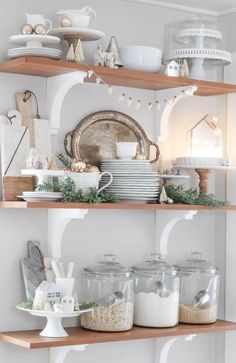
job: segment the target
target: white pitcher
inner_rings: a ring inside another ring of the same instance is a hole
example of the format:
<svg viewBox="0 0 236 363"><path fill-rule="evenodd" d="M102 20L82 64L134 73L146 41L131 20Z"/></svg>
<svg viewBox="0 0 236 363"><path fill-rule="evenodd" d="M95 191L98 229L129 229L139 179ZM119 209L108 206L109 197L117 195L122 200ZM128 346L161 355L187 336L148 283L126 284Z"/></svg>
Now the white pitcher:
<svg viewBox="0 0 236 363"><path fill-rule="evenodd" d="M113 179L112 173L108 172L102 172L104 173L96 172L91 172L77 173L69 171L65 171L64 173L64 177L63 178L69 177L73 180L76 185L77 189L80 189L85 194L89 193L90 189L91 188L95 188L98 190L97 193L98 194L112 183ZM104 186L99 189L99 183L103 176L107 175L110 179Z"/></svg>
<svg viewBox="0 0 236 363"><path fill-rule="evenodd" d="M39 14L30 14L26 13L25 15L26 17L26 23L31 25L33 28L37 25L39 24L44 25L47 29L47 33L52 30L52 21L49 19L45 19L43 15Z"/></svg>
<svg viewBox="0 0 236 363"><path fill-rule="evenodd" d="M67 18L71 20L72 27L78 28L83 27L89 27L90 24L92 20L96 21L96 15L95 11L88 7L83 7L81 10L75 9L61 10L57 12L57 15L59 15L59 22L60 24L63 19Z"/></svg>

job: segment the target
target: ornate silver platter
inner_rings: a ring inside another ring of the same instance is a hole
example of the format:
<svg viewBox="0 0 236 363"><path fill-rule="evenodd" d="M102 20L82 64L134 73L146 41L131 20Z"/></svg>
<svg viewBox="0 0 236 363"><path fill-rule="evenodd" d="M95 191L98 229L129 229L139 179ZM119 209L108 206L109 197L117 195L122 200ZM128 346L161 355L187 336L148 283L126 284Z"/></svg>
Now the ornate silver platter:
<svg viewBox="0 0 236 363"><path fill-rule="evenodd" d="M155 147L155 158L149 162L154 163L158 160L159 154L159 148L157 144L149 140L141 126L134 119L127 115L116 111L101 111L89 115L79 122L75 129L67 134L64 141L65 150L70 157L84 160L93 165L98 165L102 159L116 159L115 142L138 142L138 146L137 150L139 154L145 155L146 159L149 159L150 151L151 146Z"/></svg>

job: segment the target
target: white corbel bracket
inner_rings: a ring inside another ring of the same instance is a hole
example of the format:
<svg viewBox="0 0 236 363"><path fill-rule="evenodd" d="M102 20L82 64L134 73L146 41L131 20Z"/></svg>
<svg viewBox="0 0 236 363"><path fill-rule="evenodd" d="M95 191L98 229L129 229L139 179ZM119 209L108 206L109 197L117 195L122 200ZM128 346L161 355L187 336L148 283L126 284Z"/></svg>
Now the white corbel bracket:
<svg viewBox="0 0 236 363"><path fill-rule="evenodd" d="M61 208L63 209L48 209L48 243L49 255L54 258L60 259L61 255L61 250L64 231L70 222L75 219L83 219L88 212L88 209L67 209Z"/></svg>
<svg viewBox="0 0 236 363"><path fill-rule="evenodd" d="M66 96L71 88L76 85L84 82L84 78L87 76L87 72L76 71L69 73L65 74L48 78L47 81L47 93L48 97L47 98L48 102L47 106L51 127L51 131L52 135L56 135L60 127L60 122L62 106Z"/></svg>
<svg viewBox="0 0 236 363"><path fill-rule="evenodd" d="M155 362L163 363L167 363L168 361L168 357L170 349L175 342L183 338L183 336L179 336L177 337L171 338L166 342L164 344L161 349L160 351L159 346L159 339L156 339L156 358ZM190 341L194 340L192 339L198 335L195 334L192 334L184 336L186 342Z"/></svg>
<svg viewBox="0 0 236 363"><path fill-rule="evenodd" d="M158 211L156 211L156 223L155 246L155 251L165 255L168 254L168 245L169 237L170 233L174 227L179 221L184 220L192 220L195 215L197 214L197 210L190 210L188 211L173 211L166 213L158 213Z"/></svg>
<svg viewBox="0 0 236 363"><path fill-rule="evenodd" d="M164 142L167 138L168 134L168 127L169 119L174 107L175 107L178 102L187 97L192 96L195 94L193 93L197 91L197 86L193 85L191 86L185 87L181 89L181 93L178 88L173 90L174 89L168 90L171 94L172 95L173 93L173 97L171 101L165 103L165 105L161 115L160 124L160 128L159 132L158 143ZM160 92L160 91L158 91L157 95L157 99ZM168 97L166 98L172 97L168 95ZM165 92L167 92L166 89Z"/></svg>
<svg viewBox="0 0 236 363"><path fill-rule="evenodd" d="M49 348L49 363L64 363L65 359L67 355L71 350L76 351L84 351L87 345L74 345L70 346L60 347L53 348Z"/></svg>

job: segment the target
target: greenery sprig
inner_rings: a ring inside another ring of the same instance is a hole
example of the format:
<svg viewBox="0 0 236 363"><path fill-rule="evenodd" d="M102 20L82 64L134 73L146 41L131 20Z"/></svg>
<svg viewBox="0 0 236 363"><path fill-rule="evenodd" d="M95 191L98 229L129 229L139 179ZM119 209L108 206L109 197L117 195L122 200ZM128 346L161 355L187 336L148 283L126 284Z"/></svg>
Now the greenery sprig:
<svg viewBox="0 0 236 363"><path fill-rule="evenodd" d="M57 152L56 155L56 156L61 163L62 163L66 170L71 170L72 166L72 159L66 156L62 153L61 152Z"/></svg>
<svg viewBox="0 0 236 363"><path fill-rule="evenodd" d="M169 198L171 198L175 204L199 205L204 205L214 207L218 207L227 205L230 203L223 201L219 200L212 194L201 193L195 189L187 189L182 185L176 185L170 184L165 186L166 192Z"/></svg>
<svg viewBox="0 0 236 363"><path fill-rule="evenodd" d="M37 191L56 192L62 192L62 202L67 203L79 202L84 203L117 203L119 200L117 196L103 192L98 193L97 188L89 188L89 193L83 194L82 190L76 188L76 184L70 177L66 177L66 178L59 182L55 182L49 183L50 182L45 182L37 186Z"/></svg>

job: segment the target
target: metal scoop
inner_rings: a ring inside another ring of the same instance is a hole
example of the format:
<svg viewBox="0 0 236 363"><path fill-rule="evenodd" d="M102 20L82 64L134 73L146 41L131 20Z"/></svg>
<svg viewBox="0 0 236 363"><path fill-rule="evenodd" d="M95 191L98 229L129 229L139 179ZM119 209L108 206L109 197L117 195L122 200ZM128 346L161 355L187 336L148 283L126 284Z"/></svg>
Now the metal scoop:
<svg viewBox="0 0 236 363"><path fill-rule="evenodd" d="M115 292L108 296L107 296L99 301L100 306L101 305L105 305L107 307L113 306L112 305L117 303L124 298L124 293L120 291L115 291Z"/></svg>
<svg viewBox="0 0 236 363"><path fill-rule="evenodd" d="M170 292L166 287L163 282L159 280L155 282L155 286L153 290L151 291L153 292L160 296L161 297L168 297L170 294Z"/></svg>
<svg viewBox="0 0 236 363"><path fill-rule="evenodd" d="M205 290L200 290L195 296L193 301L193 305L195 308L204 309L208 307L209 306L209 302L210 298L209 293Z"/></svg>

